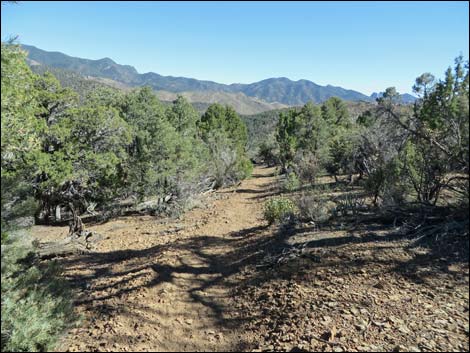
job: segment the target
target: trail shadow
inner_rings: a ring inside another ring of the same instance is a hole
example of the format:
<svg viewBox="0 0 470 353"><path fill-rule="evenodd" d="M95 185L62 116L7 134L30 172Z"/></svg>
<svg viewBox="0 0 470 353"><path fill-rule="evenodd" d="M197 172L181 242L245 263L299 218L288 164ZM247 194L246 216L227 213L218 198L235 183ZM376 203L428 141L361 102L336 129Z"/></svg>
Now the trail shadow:
<svg viewBox="0 0 470 353"><path fill-rule="evenodd" d="M442 244L428 244L427 254L418 254L408 261L396 261L389 257L382 261L378 258L372 259L360 259L361 245L372 244L367 250L381 252L385 245L390 244L403 248L402 241L409 240L409 236L394 232L390 225L364 224L362 230L353 229L350 233L339 227L332 227L323 233L312 227L280 227L275 230L265 225L256 226L229 233L229 237L200 235L140 250L120 250L103 253L96 252L60 260L63 267L74 271L87 270L85 274L67 275L73 287L84 288L84 284L106 279L109 284L92 287L96 290L113 289L112 293L79 301L83 304L106 300L127 293L138 290L143 287L153 287L165 282L172 282L175 275L183 273L195 275L215 275L214 279L202 279L200 284L193 291L194 300L215 309L216 305L208 298L199 297L194 293L218 285L234 288L241 284L237 281L232 281L230 277L250 265L257 265L266 255L275 256L290 248L301 245L309 251L323 250L320 263L328 262L329 254L337 255L329 249L336 249L346 246L355 246L355 256L345 255L335 260L337 265L345 268L367 263L387 263L390 271L394 271L412 281L422 283L424 278L418 278L417 269L426 265L434 274L441 273L449 274L448 265L458 263L468 263L468 238L455 237L453 245L443 253ZM178 265L159 264L159 259L168 250L177 251L196 256L205 266L195 266L182 263ZM290 241L294 236L316 233L316 239L305 241L300 244L292 244ZM216 254L207 253L207 248L230 245L231 251ZM154 277L136 286L130 284L139 278L148 277L148 269ZM327 236L331 233L340 230L346 235L340 236ZM217 313L219 322L225 325L230 324ZM264 273L255 274L256 281L262 280ZM124 269L117 271L111 268L117 265ZM220 314L223 310L218 306L216 311ZM411 244L408 249L419 245ZM313 262L312 267L319 266Z"/></svg>
<svg viewBox="0 0 470 353"><path fill-rule="evenodd" d="M249 228L246 228L239 231L235 231L228 234L232 237L243 237L254 236L265 230L270 226L267 225L262 225L253 227Z"/></svg>
<svg viewBox="0 0 470 353"><path fill-rule="evenodd" d="M277 190L277 187L274 186L269 188L261 190L253 189L237 189L236 192L239 193L258 194L266 194L275 190Z"/></svg>
<svg viewBox="0 0 470 353"><path fill-rule="evenodd" d="M378 222L373 217L353 221L346 218L318 226L290 225L277 227L260 225L218 235L199 234L138 250L131 249L89 253L60 260L71 285L83 293L77 302L89 311L112 316L122 311L117 299L125 300L145 289L159 288L169 283L179 285L182 276L187 279L187 286L178 289L187 293L193 302L200 304L209 310L214 321L219 327L229 330L234 330L255 319L254 314L241 311L230 305L230 298L219 298L213 291L221 288L223 293L234 293L251 285L260 286L264 283L281 278L302 280L303 276L334 268L336 278L347 278L367 268L371 276L391 273L407 281L423 285L434 286L431 280L446 275L464 281L461 273L455 273L449 270L449 265L456 264L468 266L468 229L466 237L445 238L448 248L443 249L443 242L413 242L409 234L397 231L392 222ZM152 312L156 315L168 315L148 305L143 301L131 302L145 312ZM294 256L281 263L269 261L299 248L303 249L299 256ZM153 324L139 312L129 310L127 314L135 320ZM264 191L252 198L263 198L272 194ZM425 248L425 253L413 253L415 247ZM239 349L250 349L246 342L240 342ZM238 192L255 193L251 189L242 189ZM165 254L169 251L178 255L173 258ZM188 259L197 259L196 263L189 263ZM407 257L400 256L405 250ZM152 301L157 302L159 298L155 297ZM216 251L220 246L224 251Z"/></svg>
<svg viewBox="0 0 470 353"><path fill-rule="evenodd" d="M278 174L275 172L267 174L252 174L251 178L269 178L276 177Z"/></svg>
<svg viewBox="0 0 470 353"><path fill-rule="evenodd" d="M276 189L278 188L274 188L273 187L272 192L263 193L260 195L249 197L249 199L254 200L258 200L270 197L277 196L283 194L282 190Z"/></svg>

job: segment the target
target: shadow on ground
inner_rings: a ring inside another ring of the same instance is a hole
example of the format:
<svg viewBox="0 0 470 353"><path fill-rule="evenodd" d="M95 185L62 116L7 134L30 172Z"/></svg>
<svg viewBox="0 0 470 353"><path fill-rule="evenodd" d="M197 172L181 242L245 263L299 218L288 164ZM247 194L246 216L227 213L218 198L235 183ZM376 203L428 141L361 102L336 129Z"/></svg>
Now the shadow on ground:
<svg viewBox="0 0 470 353"><path fill-rule="evenodd" d="M223 287L231 293L250 285L259 285L277 278L290 279L306 273L314 274L320 269L337 268L336 277L348 277L366 268L374 275L373 270L378 275L385 269L413 283L433 286L429 280L443 275L458 278L462 275L448 270L452 264L468 264L469 249L467 224L466 234L448 234L439 241L426 238L414 243L409 236L396 231L392 224L372 222L356 222L352 225L338 223L326 229L301 226L268 227L262 225L218 236L197 235L141 250L122 250L103 253L96 252L60 260L72 285L84 294L78 303L103 314L111 315L117 309L111 300L139 291L143 288L153 288L165 283L174 283L176 277L182 274L191 274L197 279L188 290L192 300L209 308L218 324L228 329L234 329L255 318L245 314L240 315L231 307L214 296L201 294L215 287ZM159 262L162 254L169 251L195 256L204 266L187 264L184 257L175 259L176 265ZM230 251L215 253L207 250L219 246L229 247ZM265 259L282 259L283 255L287 259L281 262L269 261ZM243 341L237 349L249 349ZM297 237L306 237L303 241L292 241ZM155 310L148 307L141 307L143 311ZM115 266L123 270L114 271ZM294 249L304 249L295 253ZM139 313L127 313L134 316Z"/></svg>

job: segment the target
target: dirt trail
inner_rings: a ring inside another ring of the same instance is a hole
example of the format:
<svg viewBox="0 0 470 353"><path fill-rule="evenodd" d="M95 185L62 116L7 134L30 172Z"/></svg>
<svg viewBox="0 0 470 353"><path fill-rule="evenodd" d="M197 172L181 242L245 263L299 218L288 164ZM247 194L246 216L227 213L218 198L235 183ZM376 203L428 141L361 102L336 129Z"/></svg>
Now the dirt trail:
<svg viewBox="0 0 470 353"><path fill-rule="evenodd" d="M65 275L80 295L75 307L84 318L79 328L72 329L58 349L73 351L392 351L469 351L469 298L468 239L460 236L418 243L397 232L393 224L360 221L346 225L340 220L320 227L307 223L268 227L262 217L263 204L267 197L278 194L275 169L257 167L252 178L242 182L239 186L214 193L203 202L204 208L193 209L180 220L159 220L151 216L121 218L89 228L105 236L93 253L59 259ZM35 226L33 233L43 241L66 237L68 228ZM322 178L321 183L334 183L331 178Z"/></svg>
<svg viewBox="0 0 470 353"><path fill-rule="evenodd" d="M85 317L81 327L71 331L60 349L74 351L130 351L224 351L242 349L244 340L237 312L230 298L232 290L242 275L239 270L245 262L244 241L251 235L261 236L266 227L262 217L262 206L264 199L275 191L275 168L257 167L251 178L242 182L238 187L219 191L209 207L188 212L181 221L162 223L151 217L131 217L123 218L89 228L104 235L106 239L98 244L96 252L61 260L66 275L80 292L80 299L77 304L78 311ZM41 240L64 237L68 229L36 226L34 232Z"/></svg>

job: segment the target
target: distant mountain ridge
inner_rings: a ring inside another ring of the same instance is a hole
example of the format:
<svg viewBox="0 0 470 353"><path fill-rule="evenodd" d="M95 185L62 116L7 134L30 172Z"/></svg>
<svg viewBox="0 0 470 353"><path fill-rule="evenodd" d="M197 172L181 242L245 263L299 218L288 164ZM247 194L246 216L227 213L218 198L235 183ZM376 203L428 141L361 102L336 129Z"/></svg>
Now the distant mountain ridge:
<svg viewBox="0 0 470 353"><path fill-rule="evenodd" d="M273 110L278 109L288 108L289 106L278 103L269 103L253 97L249 97L242 93L237 93L206 91L202 91L180 92L176 93L167 91L154 91L156 96L164 103L169 103L175 100L178 95L182 95L200 112L204 112L211 103L218 103L232 106L240 115L251 115ZM32 71L41 75L48 71L52 73L61 83L63 87L70 87L78 93L81 100L85 99L87 95L96 89L101 86L108 86L123 91L127 92L133 89L133 87L108 78L87 75L83 75L73 71L44 65L30 59L27 59Z"/></svg>
<svg viewBox="0 0 470 353"><path fill-rule="evenodd" d="M373 98L359 92L329 85L322 86L307 80L293 81L284 77L267 79L249 84L242 84L236 83L228 85L215 82L183 77L163 76L153 72L139 74L133 66L118 64L109 58L95 60L72 57L59 52L50 52L28 45L21 45L28 53L28 58L34 62L57 68L73 71L82 75L110 79L131 87L148 85L157 91L166 91L175 93L184 92L215 92L242 93L250 97L254 97L272 103L281 103L285 105L302 105L309 101L320 103L331 97L335 96L345 100L373 102Z"/></svg>

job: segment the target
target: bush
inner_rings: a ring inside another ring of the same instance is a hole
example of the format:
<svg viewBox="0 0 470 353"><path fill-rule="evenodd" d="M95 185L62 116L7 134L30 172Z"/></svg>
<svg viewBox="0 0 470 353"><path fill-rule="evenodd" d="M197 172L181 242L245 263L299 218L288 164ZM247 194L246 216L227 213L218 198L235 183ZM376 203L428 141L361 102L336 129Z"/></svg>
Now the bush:
<svg viewBox="0 0 470 353"><path fill-rule="evenodd" d="M63 331L75 321L75 317L70 299L70 293L64 280L59 278L60 270L56 262L48 262L47 265L37 263L36 259L32 252L33 246L26 233L22 231L2 238L1 273L1 351L48 351L52 349Z"/></svg>
<svg viewBox="0 0 470 353"><path fill-rule="evenodd" d="M355 193L351 192L346 192L343 196L336 198L335 203L336 201L336 206L334 210L335 215L340 216L347 216L349 215L356 216L362 211L367 209L365 202L365 198Z"/></svg>
<svg viewBox="0 0 470 353"><path fill-rule="evenodd" d="M272 198L265 203L264 208L264 218L269 222L267 223L272 224L276 222L283 223L291 219L294 215L296 207L294 203L289 199L282 197L278 197L276 198Z"/></svg>
<svg viewBox="0 0 470 353"><path fill-rule="evenodd" d="M323 222L329 219L331 215L331 204L328 200L326 196L322 196L319 191L314 191L316 192L306 193L302 194L297 201L297 206L299 210L300 217L304 220L307 220L315 222Z"/></svg>
<svg viewBox="0 0 470 353"><path fill-rule="evenodd" d="M259 150L258 155L260 159L270 167L274 166L278 163L278 159L275 148L274 144L269 144L265 142L264 142L259 146Z"/></svg>
<svg viewBox="0 0 470 353"><path fill-rule="evenodd" d="M322 170L322 162L316 154L309 151L303 151L298 153L297 153L294 159L294 169L300 180L307 183L314 184L315 180L319 174Z"/></svg>
<svg viewBox="0 0 470 353"><path fill-rule="evenodd" d="M284 191L291 192L292 192L298 189L301 185L300 181L297 176L294 172L290 172L292 173L287 174L287 176L283 183L282 187Z"/></svg>
<svg viewBox="0 0 470 353"><path fill-rule="evenodd" d="M365 181L364 186L365 190L372 196L374 205L382 207L394 207L402 205L406 201L406 197L410 194L410 188L404 180L401 163L399 162L398 158L394 158L387 162L379 163L379 167L374 170Z"/></svg>
<svg viewBox="0 0 470 353"><path fill-rule="evenodd" d="M251 175L253 171L253 165L251 161L247 158L245 157L240 160L238 167L238 173L237 175L238 179L245 179L251 176Z"/></svg>

